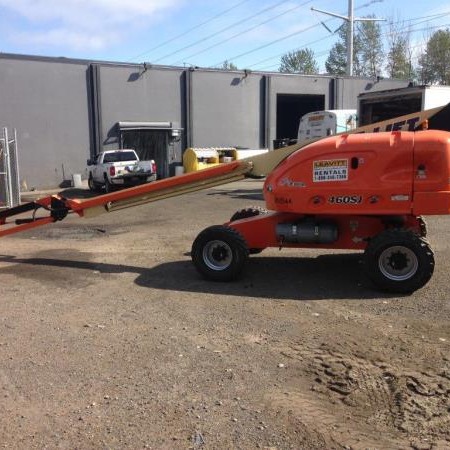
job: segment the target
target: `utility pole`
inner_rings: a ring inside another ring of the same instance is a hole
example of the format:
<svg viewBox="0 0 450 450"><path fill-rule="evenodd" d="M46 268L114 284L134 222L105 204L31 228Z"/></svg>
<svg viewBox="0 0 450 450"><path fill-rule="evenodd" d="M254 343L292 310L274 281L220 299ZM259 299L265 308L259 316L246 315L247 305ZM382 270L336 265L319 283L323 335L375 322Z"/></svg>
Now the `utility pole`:
<svg viewBox="0 0 450 450"><path fill-rule="evenodd" d="M386 19L368 18L361 18L359 17L355 18L354 15L353 0L348 0L348 16L344 16L339 14L329 12L312 7L311 10L315 11L331 16L335 17L340 18L348 22L347 35L347 75L352 77L353 73L354 33L354 22L359 21L383 21Z"/></svg>

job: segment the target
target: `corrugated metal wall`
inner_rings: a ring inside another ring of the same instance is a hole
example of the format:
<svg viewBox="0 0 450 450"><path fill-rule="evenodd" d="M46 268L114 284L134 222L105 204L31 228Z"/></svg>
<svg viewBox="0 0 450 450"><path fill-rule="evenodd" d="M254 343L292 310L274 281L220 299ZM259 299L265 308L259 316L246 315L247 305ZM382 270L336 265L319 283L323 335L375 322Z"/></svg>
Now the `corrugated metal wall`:
<svg viewBox="0 0 450 450"><path fill-rule="evenodd" d="M263 104L264 94L262 76L255 74L247 74L239 72L190 71L187 81L190 85L191 92L189 113L191 124L190 142L192 146L197 147L219 146L228 147L232 146L259 147L264 145L264 131L261 126L264 111Z"/></svg>
<svg viewBox="0 0 450 450"><path fill-rule="evenodd" d="M32 59L0 58L0 127L16 128L18 134L20 171L22 180L28 187L55 186L70 178L72 173L78 173L85 165L90 146L90 128L88 94L88 86L86 74L87 64L73 63Z"/></svg>
<svg viewBox="0 0 450 450"><path fill-rule="evenodd" d="M257 73L157 67L53 58L44 58L2 54L0 58L0 127L5 126L18 129L20 174L23 185L39 188L61 185L76 173L86 176L86 159L104 147L119 147L117 121L174 122L184 129L182 140L171 147L173 153L171 157L181 161L182 150L189 146L197 147L216 146L271 147L273 140L277 138L277 111L280 107L280 99L292 96L292 101L301 102L300 95L316 95L322 97L325 108L345 108L356 107L357 94L372 89L387 89L391 87L403 87L406 83L383 80L378 83L368 80Z"/></svg>

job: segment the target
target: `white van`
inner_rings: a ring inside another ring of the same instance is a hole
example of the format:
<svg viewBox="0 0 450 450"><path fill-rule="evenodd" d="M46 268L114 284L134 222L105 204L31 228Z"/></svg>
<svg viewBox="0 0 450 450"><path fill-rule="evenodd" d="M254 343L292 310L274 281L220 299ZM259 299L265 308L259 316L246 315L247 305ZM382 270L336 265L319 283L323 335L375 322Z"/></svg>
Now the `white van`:
<svg viewBox="0 0 450 450"><path fill-rule="evenodd" d="M300 120L298 131L297 142L301 142L317 138L325 137L354 129L357 124L357 115L356 110L352 109L346 110L328 110L311 112L304 115Z"/></svg>

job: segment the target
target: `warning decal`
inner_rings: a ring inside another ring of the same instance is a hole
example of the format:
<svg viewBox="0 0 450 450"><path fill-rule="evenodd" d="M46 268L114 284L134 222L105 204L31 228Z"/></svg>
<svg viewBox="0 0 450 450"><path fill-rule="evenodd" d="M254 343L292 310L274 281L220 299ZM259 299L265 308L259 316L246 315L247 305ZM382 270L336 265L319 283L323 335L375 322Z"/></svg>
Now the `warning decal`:
<svg viewBox="0 0 450 450"><path fill-rule="evenodd" d="M348 159L337 159L335 160L331 160L313 161L313 182L343 181L348 180Z"/></svg>

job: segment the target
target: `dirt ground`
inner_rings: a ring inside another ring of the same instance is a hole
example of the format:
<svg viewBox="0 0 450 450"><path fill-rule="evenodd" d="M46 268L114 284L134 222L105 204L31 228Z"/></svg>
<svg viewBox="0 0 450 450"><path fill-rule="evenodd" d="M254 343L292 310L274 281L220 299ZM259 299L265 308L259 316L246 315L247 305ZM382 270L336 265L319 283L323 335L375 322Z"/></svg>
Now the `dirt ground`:
<svg viewBox="0 0 450 450"><path fill-rule="evenodd" d="M88 219L71 217L59 223L0 240L0 448L17 449L380 449L450 449L450 310L448 276L450 217L428 218L429 239L435 252L436 268L430 284L412 295L400 297L376 292L362 274L359 253L271 249L252 257L242 279L228 284L203 281L194 269L189 256L192 241L203 228L227 221L236 210L253 205L263 205L260 181L251 180Z"/></svg>

